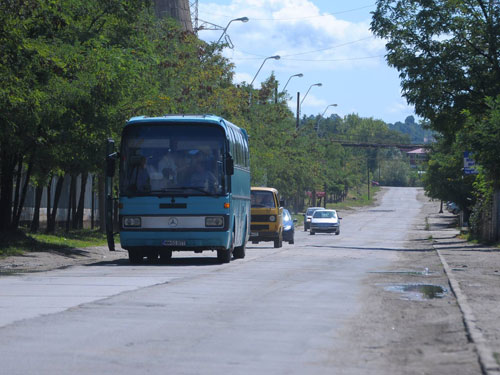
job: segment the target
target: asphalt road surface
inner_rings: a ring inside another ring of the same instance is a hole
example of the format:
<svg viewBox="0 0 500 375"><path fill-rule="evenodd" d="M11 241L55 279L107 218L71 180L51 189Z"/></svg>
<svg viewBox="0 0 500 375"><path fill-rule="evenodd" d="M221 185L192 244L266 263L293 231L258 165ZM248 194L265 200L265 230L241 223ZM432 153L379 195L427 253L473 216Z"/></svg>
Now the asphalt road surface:
<svg viewBox="0 0 500 375"><path fill-rule="evenodd" d="M349 212L341 212L341 235L322 234L310 235L299 227L296 231L295 245L284 244L281 249L274 249L271 242L247 246L247 258L222 265L217 263L215 253L174 253L173 263L166 265L147 264L131 266L126 259L46 272L0 277L0 374L345 374L480 374L476 354L467 339L456 300L446 289L447 282L436 254L431 251L425 231L425 200L420 189L390 188L379 198L379 205ZM444 287L439 299L415 293L404 294L400 286L424 284Z"/></svg>

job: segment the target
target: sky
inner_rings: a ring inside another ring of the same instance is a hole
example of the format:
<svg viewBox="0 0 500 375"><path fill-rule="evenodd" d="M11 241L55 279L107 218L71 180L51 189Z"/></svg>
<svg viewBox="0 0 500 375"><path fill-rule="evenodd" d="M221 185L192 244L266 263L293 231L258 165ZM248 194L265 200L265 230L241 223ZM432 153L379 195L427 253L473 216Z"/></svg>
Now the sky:
<svg viewBox="0 0 500 375"><path fill-rule="evenodd" d="M334 113L342 117L353 113L363 117L379 119L388 123L403 122L407 116L415 115L413 109L401 95L401 88L397 70L388 66L385 60L385 42L372 34L370 30L371 14L375 9L375 1L365 0L198 0L198 24L202 26L203 20L226 29L234 48L225 47L223 53L235 66L234 83L250 82L254 79L253 88L260 88L260 83L274 73L279 82L280 92L287 82L286 90L289 94L289 107L295 114L297 106L296 92L300 92L301 104L301 115L322 115L328 117ZM208 42L217 42L224 30L207 30L198 31L198 37ZM249 17L249 22L229 21L241 17ZM279 54L279 60L265 58ZM301 72L304 76L288 78ZM322 86L310 86L320 82Z"/></svg>

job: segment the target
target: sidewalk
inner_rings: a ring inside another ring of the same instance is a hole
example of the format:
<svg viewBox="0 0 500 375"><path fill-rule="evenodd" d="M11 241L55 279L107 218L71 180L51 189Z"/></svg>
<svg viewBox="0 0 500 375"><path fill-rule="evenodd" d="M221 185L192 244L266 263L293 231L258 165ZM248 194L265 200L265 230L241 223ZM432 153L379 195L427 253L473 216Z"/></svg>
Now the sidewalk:
<svg viewBox="0 0 500 375"><path fill-rule="evenodd" d="M428 228L432 237L433 245L439 256L449 280L451 288L456 297L464 318L464 323L469 334L469 338L475 345L484 373L488 375L500 375L500 248L490 247L470 243L458 237L459 231L455 226L455 216L446 212L442 214L432 214L427 217Z"/></svg>

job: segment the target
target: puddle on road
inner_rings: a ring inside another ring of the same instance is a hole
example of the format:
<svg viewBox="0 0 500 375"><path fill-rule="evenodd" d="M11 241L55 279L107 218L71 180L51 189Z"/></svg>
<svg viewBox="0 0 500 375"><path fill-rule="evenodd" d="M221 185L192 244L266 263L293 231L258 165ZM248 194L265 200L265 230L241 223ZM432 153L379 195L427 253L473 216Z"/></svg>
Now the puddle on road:
<svg viewBox="0 0 500 375"><path fill-rule="evenodd" d="M395 285L384 287L388 291L402 293L404 299L411 300L425 300L445 297L447 290L439 285L425 284L404 284L400 285Z"/></svg>
<svg viewBox="0 0 500 375"><path fill-rule="evenodd" d="M418 276L422 276L434 274L436 272L431 271L430 272L428 268L423 269L425 270L419 271L406 270L394 271L375 271L369 272L367 273L380 274L390 274L403 275Z"/></svg>

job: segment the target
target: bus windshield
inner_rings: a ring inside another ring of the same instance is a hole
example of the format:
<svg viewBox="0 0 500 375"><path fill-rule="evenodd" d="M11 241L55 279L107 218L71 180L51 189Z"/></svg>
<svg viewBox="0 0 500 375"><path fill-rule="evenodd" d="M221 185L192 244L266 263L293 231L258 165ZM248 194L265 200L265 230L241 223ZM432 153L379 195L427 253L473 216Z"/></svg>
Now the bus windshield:
<svg viewBox="0 0 500 375"><path fill-rule="evenodd" d="M226 183L223 165L225 137L223 130L215 126L196 124L164 124L146 123L125 128L123 133L121 151L120 186L121 195L129 196L166 195L219 195L224 193Z"/></svg>

